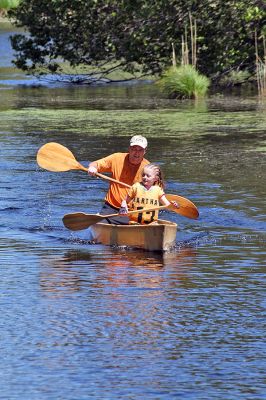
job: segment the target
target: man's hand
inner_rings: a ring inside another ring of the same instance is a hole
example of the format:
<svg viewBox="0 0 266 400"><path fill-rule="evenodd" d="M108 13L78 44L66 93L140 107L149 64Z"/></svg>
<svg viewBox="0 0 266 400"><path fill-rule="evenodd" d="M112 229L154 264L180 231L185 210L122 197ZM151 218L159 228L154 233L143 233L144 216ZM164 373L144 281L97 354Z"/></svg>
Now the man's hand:
<svg viewBox="0 0 266 400"><path fill-rule="evenodd" d="M98 171L96 167L94 166L89 166L88 169L88 174L92 176L96 176L95 175Z"/></svg>

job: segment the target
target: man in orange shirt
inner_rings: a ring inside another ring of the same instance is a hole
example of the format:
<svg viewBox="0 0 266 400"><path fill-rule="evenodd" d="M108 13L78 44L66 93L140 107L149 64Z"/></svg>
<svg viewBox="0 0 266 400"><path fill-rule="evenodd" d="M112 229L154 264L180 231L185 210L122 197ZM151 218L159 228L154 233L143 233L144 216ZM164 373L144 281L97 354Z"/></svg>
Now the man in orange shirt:
<svg viewBox="0 0 266 400"><path fill-rule="evenodd" d="M128 153L114 153L108 156L92 162L89 164L88 171L89 175L95 175L95 173L111 173L111 177L119 181L127 184L131 186L136 182L141 181L142 177L141 175L143 167L150 162L144 158L147 147L147 139L140 135L136 135L131 138ZM110 186L105 198L105 203L101 211L101 215L110 214L119 212L120 207L122 200L126 198L128 192L128 188L113 182L110 182ZM108 223L121 224L128 224L129 220L127 216L120 217L116 217L107 219Z"/></svg>

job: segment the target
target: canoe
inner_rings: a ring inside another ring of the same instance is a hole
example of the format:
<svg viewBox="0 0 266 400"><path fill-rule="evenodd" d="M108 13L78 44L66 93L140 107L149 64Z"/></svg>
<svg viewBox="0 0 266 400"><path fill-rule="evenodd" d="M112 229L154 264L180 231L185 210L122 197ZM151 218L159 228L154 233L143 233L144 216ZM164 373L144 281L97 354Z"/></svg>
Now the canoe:
<svg viewBox="0 0 266 400"><path fill-rule="evenodd" d="M90 227L95 242L105 244L103 245L118 246L125 246L143 249L149 251L166 251L173 247L176 241L177 225L176 223L165 220L158 220L158 224L140 225L117 225L100 222Z"/></svg>

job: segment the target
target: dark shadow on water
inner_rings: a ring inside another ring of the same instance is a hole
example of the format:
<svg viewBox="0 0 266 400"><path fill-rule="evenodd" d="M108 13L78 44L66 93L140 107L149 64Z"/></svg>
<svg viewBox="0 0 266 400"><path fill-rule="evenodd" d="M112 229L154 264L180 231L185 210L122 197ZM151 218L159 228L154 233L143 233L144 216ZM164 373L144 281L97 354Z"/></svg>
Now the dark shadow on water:
<svg viewBox="0 0 266 400"><path fill-rule="evenodd" d="M16 211L23 209L19 207L15 207L9 206L11 207L7 207L0 210L1 212L5 212Z"/></svg>

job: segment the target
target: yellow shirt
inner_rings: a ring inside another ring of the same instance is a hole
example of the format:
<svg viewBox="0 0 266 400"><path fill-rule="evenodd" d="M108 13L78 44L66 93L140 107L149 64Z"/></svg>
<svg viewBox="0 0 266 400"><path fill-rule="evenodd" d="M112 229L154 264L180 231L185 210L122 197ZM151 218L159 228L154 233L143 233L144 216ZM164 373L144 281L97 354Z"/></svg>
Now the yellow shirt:
<svg viewBox="0 0 266 400"><path fill-rule="evenodd" d="M128 193L132 200L130 203L132 210L140 210L144 208L155 208L160 206L160 198L165 194L163 190L160 186L156 185L152 186L148 189L145 188L142 183L137 182L130 188ZM148 212L138 213L130 215L130 220L143 224L148 224L158 219L158 210Z"/></svg>
<svg viewBox="0 0 266 400"><path fill-rule="evenodd" d="M140 165L134 165L129 162L129 153L114 153L104 158L97 160L97 168L99 173L109 172L113 175L110 176L115 179L125 183L131 186L136 182L141 180L142 168L150 162L144 158ZM106 195L105 199L108 203L114 207L119 208L123 199L125 199L127 195L129 189L121 185L111 182L110 183L109 189Z"/></svg>

